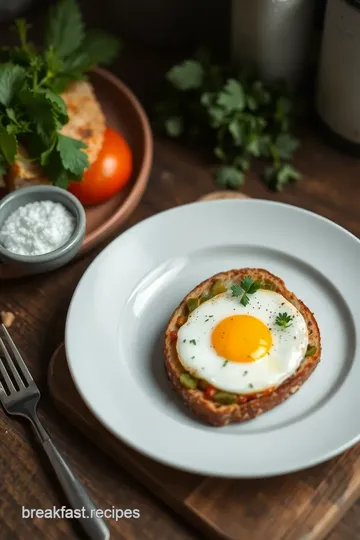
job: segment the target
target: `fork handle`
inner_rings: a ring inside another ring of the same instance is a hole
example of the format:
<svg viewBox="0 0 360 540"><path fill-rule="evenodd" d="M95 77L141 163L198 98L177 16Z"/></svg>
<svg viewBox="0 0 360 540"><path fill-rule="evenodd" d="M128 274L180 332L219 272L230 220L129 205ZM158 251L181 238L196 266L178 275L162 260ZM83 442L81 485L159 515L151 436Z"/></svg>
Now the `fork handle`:
<svg viewBox="0 0 360 540"><path fill-rule="evenodd" d="M96 512L97 508L93 502L85 489L78 479L71 470L67 463L49 437L46 441L42 441L42 445L54 469L60 483L73 509L80 510L75 515L86 533L91 540L108 540L110 536L109 530L102 518L96 516Z"/></svg>

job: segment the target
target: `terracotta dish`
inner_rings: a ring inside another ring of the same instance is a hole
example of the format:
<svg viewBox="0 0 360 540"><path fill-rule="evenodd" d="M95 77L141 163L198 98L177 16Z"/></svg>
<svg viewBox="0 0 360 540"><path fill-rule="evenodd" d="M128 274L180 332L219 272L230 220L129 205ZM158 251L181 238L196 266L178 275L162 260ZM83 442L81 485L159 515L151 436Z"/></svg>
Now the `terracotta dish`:
<svg viewBox="0 0 360 540"><path fill-rule="evenodd" d="M120 132L129 143L133 154L133 174L130 183L113 198L101 204L86 208L86 235L81 248L76 256L79 257L113 234L123 224L139 203L145 190L151 169L153 153L153 142L151 130L147 116L139 102L132 92L115 76L103 69L97 68L91 73L90 78L107 120L107 125ZM24 270L8 264L0 264L0 279L9 279L25 276Z"/></svg>

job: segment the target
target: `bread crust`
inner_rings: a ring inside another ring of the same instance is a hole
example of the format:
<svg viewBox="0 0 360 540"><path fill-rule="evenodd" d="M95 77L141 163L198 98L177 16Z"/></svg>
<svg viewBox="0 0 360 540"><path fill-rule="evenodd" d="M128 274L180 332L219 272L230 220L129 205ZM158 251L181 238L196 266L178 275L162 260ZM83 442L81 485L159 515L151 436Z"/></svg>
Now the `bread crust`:
<svg viewBox="0 0 360 540"><path fill-rule="evenodd" d="M321 353L321 337L317 322L312 312L295 294L287 289L283 280L264 269L258 268L242 268L219 273L197 285L182 301L173 313L166 328L164 348L166 372L174 390L192 411L197 416L204 422L217 427L236 422L248 421L274 408L296 393L312 373L320 361ZM203 391L199 389L189 389L183 386L180 380L180 375L186 371L178 359L176 344L171 338L171 334L178 329L177 321L179 317L187 314L187 300L208 291L216 280L220 279L233 284L239 283L246 276L250 276L256 280L265 280L274 286L274 290L283 296L297 308L303 316L307 324L309 336L309 344L317 347L314 355L305 358L296 372L270 393L266 395L261 395L243 404L221 405L206 398Z"/></svg>

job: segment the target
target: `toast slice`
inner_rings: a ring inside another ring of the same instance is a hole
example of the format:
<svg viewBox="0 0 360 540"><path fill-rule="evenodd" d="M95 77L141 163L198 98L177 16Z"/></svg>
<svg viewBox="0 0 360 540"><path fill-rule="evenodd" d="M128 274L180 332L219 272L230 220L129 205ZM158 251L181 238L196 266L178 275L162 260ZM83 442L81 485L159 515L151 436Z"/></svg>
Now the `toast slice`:
<svg viewBox="0 0 360 540"><path fill-rule="evenodd" d="M235 422L241 422L250 420L272 409L283 402L299 390L312 373L320 361L321 351L321 338L319 328L314 315L304 303L292 292L287 289L283 280L264 269L244 268L220 273L204 281L193 289L182 301L171 316L166 329L164 347L166 372L173 388L187 406L203 421L213 426L223 426ZM260 280L262 288L271 289L280 294L296 307L304 318L307 324L309 340L309 346L314 348L312 354L306 356L295 373L273 390L255 394L246 402L242 404L240 395L237 403L226 405L220 404L206 397L204 390L198 387L194 389L185 387L180 379L182 374L187 373L177 357L176 342L173 338L179 327L179 321L187 317L188 313L187 300L201 295L208 292L217 280L223 280L227 285L239 284L245 276L250 276L255 280Z"/></svg>

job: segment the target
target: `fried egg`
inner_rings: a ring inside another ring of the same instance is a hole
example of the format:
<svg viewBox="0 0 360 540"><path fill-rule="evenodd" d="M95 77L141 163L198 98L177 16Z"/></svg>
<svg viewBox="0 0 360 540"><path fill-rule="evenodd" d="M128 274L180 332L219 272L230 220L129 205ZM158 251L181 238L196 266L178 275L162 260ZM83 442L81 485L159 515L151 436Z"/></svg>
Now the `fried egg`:
<svg viewBox="0 0 360 540"><path fill-rule="evenodd" d="M238 297L233 297L230 291L219 295L203 303L190 314L186 323L179 328L176 346L179 360L187 372L207 382L220 390L241 394L251 394L275 387L295 373L305 356L308 343L308 332L306 323L301 313L278 292L261 289L249 296L250 301L246 307L241 304ZM281 313L286 313L293 318L287 328L276 325L276 318Z"/></svg>

